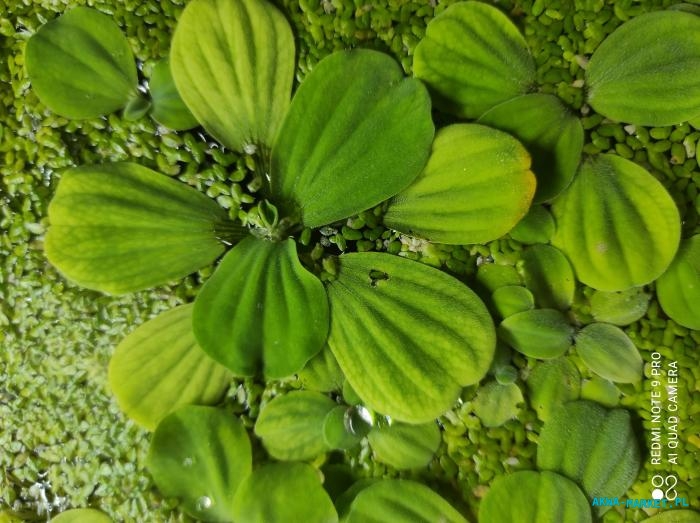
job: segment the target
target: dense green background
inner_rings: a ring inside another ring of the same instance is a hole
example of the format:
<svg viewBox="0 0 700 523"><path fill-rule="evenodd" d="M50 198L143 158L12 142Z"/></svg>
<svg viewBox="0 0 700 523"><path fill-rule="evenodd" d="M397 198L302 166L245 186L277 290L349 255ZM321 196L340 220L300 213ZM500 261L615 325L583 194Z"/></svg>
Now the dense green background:
<svg viewBox="0 0 700 523"><path fill-rule="evenodd" d="M161 132L149 119L128 123L116 115L77 123L55 116L42 106L30 88L22 65L25 41L41 24L73 5L90 5L110 14L126 33L146 77L157 59L167 54L171 32L186 0L108 1L0 0L0 447L0 511L10 508L30 519L51 508L97 506L123 521L181 521L183 517L156 494L143 467L149 436L122 416L106 388L106 368L112 349L136 325L159 312L191 298L210 270L152 291L116 298L82 290L65 282L46 261L42 252L47 206L63 168L76 164L132 159L198 187L234 212L248 200L246 160L221 154L196 132L177 135ZM684 237L698 232L700 168L694 152L700 133L686 124L660 129L637 129L632 133L582 108L581 66L601 40L628 17L673 3L666 1L495 1L523 30L537 59L539 80L544 91L555 93L581 112L588 136L586 152L613 151L646 165L670 191L684 216ZM320 58L333 50L354 46L373 47L392 53L409 72L412 52L431 17L454 1L439 1L279 0L299 39L299 79ZM529 407L505 426L486 430L471 412L472 387L464 391L464 405L442 418L445 429L440 454L425 472L416 474L466 511L474 512L481 494L494 477L506 471L533 468L539 422ZM700 509L700 332L684 329L665 319L654 300L646 317L627 329L647 362L652 348L679 362L685 387L680 400L683 421L679 493ZM317 253L347 242L349 250L388 249L442 267L469 282L478 256L491 256L498 261L517 261L520 245L506 238L487 246L445 249L399 238L373 223L369 212L361 237L342 237L333 230L315 240ZM233 384L228 402L242 413L246 402L253 406L245 418L255 418L263 387L253 383ZM349 458L363 474L396 476L396 472L373 462L366 447ZM628 386L621 402L648 420L648 392ZM645 468L629 496L649 497L649 483ZM636 509L624 515L612 510L605 521L640 520L647 515ZM526 373L529 361L517 360Z"/></svg>

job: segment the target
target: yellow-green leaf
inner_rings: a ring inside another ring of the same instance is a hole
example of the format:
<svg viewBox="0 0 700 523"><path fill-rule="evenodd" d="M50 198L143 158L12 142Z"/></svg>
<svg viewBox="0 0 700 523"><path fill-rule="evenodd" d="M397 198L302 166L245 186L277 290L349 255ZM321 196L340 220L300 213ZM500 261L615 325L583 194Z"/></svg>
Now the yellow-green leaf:
<svg viewBox="0 0 700 523"><path fill-rule="evenodd" d="M425 467L429 464L439 447L442 440L441 432L436 422L431 422L418 425L411 425L394 421L391 425L378 425L369 432L368 439L376 461L387 464L399 470L415 469Z"/></svg>
<svg viewBox="0 0 700 523"><path fill-rule="evenodd" d="M665 313L669 315L675 322L692 329L700 329L700 235L696 235L683 241L676 257L667 271L659 279L657 283L657 292L659 301Z"/></svg>
<svg viewBox="0 0 700 523"><path fill-rule="evenodd" d="M93 509L81 508L79 509L73 509L62 512L51 519L51 523L112 523L112 519L103 512Z"/></svg>
<svg viewBox="0 0 700 523"><path fill-rule="evenodd" d="M558 357L565 353L571 345L574 330L566 318L560 311L553 309L533 309L514 314L504 319L498 327L498 337L516 350L527 356L542 359L549 359Z"/></svg>

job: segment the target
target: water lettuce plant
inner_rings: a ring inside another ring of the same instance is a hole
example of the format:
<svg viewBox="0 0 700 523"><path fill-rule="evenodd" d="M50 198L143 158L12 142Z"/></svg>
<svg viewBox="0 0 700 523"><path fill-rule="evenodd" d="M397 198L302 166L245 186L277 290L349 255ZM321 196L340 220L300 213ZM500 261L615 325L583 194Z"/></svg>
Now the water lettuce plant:
<svg viewBox="0 0 700 523"><path fill-rule="evenodd" d="M501 11L479 2L457 2L435 19L415 51L414 78L406 78L395 60L375 50L360 49L332 52L295 85L295 40L285 17L269 3L250 0L192 0L185 9L175 30L169 59L153 69L146 102L124 39L99 13L79 7L40 29L27 45L27 68L38 97L55 112L79 119L122 109L129 119L150 113L159 123L177 130L199 125L224 148L247 158L257 199L231 214L193 188L133 162L75 167L64 172L49 210L50 228L45 240L46 256L70 281L105 293L127 293L176 280L215 263L215 268L194 299L143 324L118 345L109 367L110 384L124 412L154 433L147 465L159 489L194 517L214 521L372 521L428 520L438 512L446 521L465 521L460 513L427 487L408 481L357 482L340 497L331 496L314 465L325 453L355 449L366 440L377 462L402 470L425 467L439 448L441 431L435 419L461 400L465 388L492 374L465 407L484 428L504 426L521 411L525 379L531 405L543 421L536 471L518 472L495 481L478 511L483 521L517 521L522 512L505 513L495 500L506 491L519 509L535 491L548 513L529 508L536 520L591 521L587 496L622 494L635 478L639 464L638 445L625 410L607 411L593 402L565 403L583 396L580 371L562 356L573 348L590 372L617 382L637 383L643 362L631 339L613 325L589 322L577 309L579 282L597 290L593 319L624 325L646 308L647 295L638 289L668 272L668 297L694 280L692 253L676 255L682 230L675 201L646 169L612 154L582 157L585 136L580 120L555 96L537 92L536 66L522 35ZM384 226L416 239L419 246L487 243L506 235L528 244L515 267L481 261L473 290L448 274L408 259L378 252L347 252L344 243L316 264L308 262L308 239L378 205ZM663 120L653 95L669 78L648 66L621 67L617 86L609 65L622 62L617 47L610 44L595 51L586 77L588 102L602 114L636 124ZM309 390L286 392L264 404L252 430L275 463L256 457L243 424L225 409L190 405L219 404L233 376L298 383ZM645 41L649 33L666 35L672 22L694 27L688 16L640 16L609 37ZM679 37L681 57L672 70L686 84L696 72L692 38ZM628 99L614 90L632 80L643 86L631 99L650 103L645 111L629 111ZM434 132L431 97L437 108L473 122L449 124ZM700 105L692 94L671 115L682 120L700 113ZM66 71L78 71L88 104L79 104ZM87 52L87 68L77 47L54 46L74 35ZM525 357L536 362L530 377L511 364ZM610 466L601 448L619 448L619 461ZM589 419L599 420L600 432L585 431ZM568 439L570 426L579 427L580 437ZM683 317L668 299L668 315ZM55 56L61 68L43 66ZM618 310L632 299L635 311ZM109 38L97 38L104 23Z"/></svg>

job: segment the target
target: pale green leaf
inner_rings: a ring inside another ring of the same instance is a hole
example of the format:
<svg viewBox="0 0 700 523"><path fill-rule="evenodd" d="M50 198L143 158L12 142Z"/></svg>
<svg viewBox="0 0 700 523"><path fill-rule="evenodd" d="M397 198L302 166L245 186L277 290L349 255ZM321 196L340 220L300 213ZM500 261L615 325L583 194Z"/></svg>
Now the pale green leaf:
<svg viewBox="0 0 700 523"><path fill-rule="evenodd" d="M51 523L112 523L112 519L103 512L93 509L81 508L79 509L73 509L62 512L51 519Z"/></svg>
<svg viewBox="0 0 700 523"><path fill-rule="evenodd" d="M534 295L536 304L543 308L554 308L564 311L570 308L573 303L576 285L574 273L570 263L560 250L549 245L540 245L530 246L522 252L521 261L518 266L526 286Z"/></svg>
<svg viewBox="0 0 700 523"><path fill-rule="evenodd" d="M324 419L338 405L324 394L308 391L293 391L275 398L263 407L255 425L255 433L262 441L265 448L272 457L279 460L310 460L329 450L325 443L323 432Z"/></svg>
<svg viewBox="0 0 700 523"><path fill-rule="evenodd" d="M228 522L232 520L235 493L252 471L252 456L249 438L241 422L233 415L221 409L198 406L186 406L164 418L153 435L147 459L147 467L162 496L180 499L180 506L191 516L203 521Z"/></svg>
<svg viewBox="0 0 700 523"><path fill-rule="evenodd" d="M700 235L696 235L683 241L676 257L667 271L659 279L656 286L659 301L665 313L678 324L693 329L700 330Z"/></svg>
<svg viewBox="0 0 700 523"><path fill-rule="evenodd" d="M642 377L643 360L631 339L619 328L613 325L602 323L594 323L585 327L576 334L575 343L578 354L589 369L603 378L619 383L633 383L641 381Z"/></svg>
<svg viewBox="0 0 700 523"><path fill-rule="evenodd" d="M160 420L169 413L184 405L193 404L203 405L216 403L223 395L231 381L231 373L206 355L197 344L192 331L192 304L174 308L141 325L120 342L115 350L109 365L109 379L110 387L120 407L129 417L149 430L154 430Z"/></svg>
<svg viewBox="0 0 700 523"><path fill-rule="evenodd" d="M595 291L589 299L591 316L597 321L622 326L628 325L642 318L647 312L651 295L644 291L643 287L629 288L625 291L615 292ZM661 284L657 281L657 292Z"/></svg>
<svg viewBox="0 0 700 523"><path fill-rule="evenodd" d="M180 18L173 36L170 60L172 73L178 92L191 112L210 134L227 147L240 152L251 152L257 148L269 151L289 105L295 65L295 46L291 28L282 13L269 2L257 0L194 0L187 5Z"/></svg>
<svg viewBox="0 0 700 523"><path fill-rule="evenodd" d="M584 381L581 387L580 399L590 400L598 403L606 407L614 408L620 404L621 391L611 381L593 375L592 379Z"/></svg>
<svg viewBox="0 0 700 523"><path fill-rule="evenodd" d="M530 169L530 155L518 141L506 133L477 124L455 124L442 129L437 133L428 162L420 176L407 188L392 199L384 216L384 223L393 229L440 243L461 244L485 243L504 235L526 214L535 191L535 178Z"/></svg>
<svg viewBox="0 0 700 523"><path fill-rule="evenodd" d="M692 14L680 11L659 11L640 15L628 21L606 38L593 54L586 69L587 101L597 112L615 120L639 125L658 126L677 124L700 114L700 52L700 18Z"/></svg>
<svg viewBox="0 0 700 523"><path fill-rule="evenodd" d="M552 309L534 309L512 315L504 319L498 327L498 337L516 350L527 356L542 359L550 359L558 357L565 353L571 346L574 330L564 315L560 311Z"/></svg>
<svg viewBox="0 0 700 523"><path fill-rule="evenodd" d="M320 472L305 463L270 463L259 467L245 480L236 493L231 520L243 523L285 523L289 522L318 523L337 523L338 516L331 500L321 484Z"/></svg>
<svg viewBox="0 0 700 523"><path fill-rule="evenodd" d="M184 103L177 90L171 72L169 59L161 59L154 67L149 82L149 92L151 97L152 107L151 116L160 124L174 130L186 130L199 126L198 122Z"/></svg>
<svg viewBox="0 0 700 523"><path fill-rule="evenodd" d="M598 290L615 291L646 284L656 279L667 269L677 250L680 238L680 220L678 210L672 198L658 180L643 168L618 156L606 154L589 158L582 165L572 184L554 203L552 208L557 227L552 243L562 250L573 266L578 280Z"/></svg>
<svg viewBox="0 0 700 523"><path fill-rule="evenodd" d="M479 521L486 523L592 523L591 509L585 496L576 484L563 476L552 472L519 471L514 473L499 477L494 481L481 503L479 509Z"/></svg>
<svg viewBox="0 0 700 523"><path fill-rule="evenodd" d="M350 449L359 444L369 431L371 425L360 414L359 409L362 407L349 407L346 405L339 405L329 412L326 417L323 424L323 434L326 444L329 449Z"/></svg>
<svg viewBox="0 0 700 523"><path fill-rule="evenodd" d="M524 401L523 395L518 385L514 383L503 385L497 382L490 382L478 389L477 394L473 402L474 414L480 419L483 426L488 427L497 427L502 425L510 419L515 419Z"/></svg>
<svg viewBox="0 0 700 523"><path fill-rule="evenodd" d="M532 293L525 287L508 285L496 289L491 296L491 300L496 311L501 318L505 318L514 314L535 308L534 307L534 298Z"/></svg>
<svg viewBox="0 0 700 523"><path fill-rule="evenodd" d="M455 3L428 24L426 35L416 47L413 66L416 77L426 82L434 96L436 105L444 111L466 118L477 118L485 112L500 103L530 91L535 83L535 64L525 40L516 27L503 12L488 4L473 1Z"/></svg>
<svg viewBox="0 0 700 523"><path fill-rule="evenodd" d="M637 476L640 464L640 450L629 412L623 409L608 410L596 403L588 401L575 401L567 404L558 410L544 425L540 434L537 456L538 469L555 471L575 481L583 490L589 499L597 497L617 497L625 493Z"/></svg>
<svg viewBox="0 0 700 523"><path fill-rule="evenodd" d="M350 505L347 515L343 520L344 523L432 523L437 521L447 523L466 523L466 519L443 498L424 485L413 481L400 479L386 479L367 486L360 491Z"/></svg>
<svg viewBox="0 0 700 523"><path fill-rule="evenodd" d="M581 377L576 365L566 358L558 358L551 360L537 363L532 370L526 380L529 394L528 399L530 404L535 410L541 420L548 421L557 408L569 401L577 399L581 392Z"/></svg>
<svg viewBox="0 0 700 523"><path fill-rule="evenodd" d="M532 168L537 180L537 189L533 199L536 203L552 200L567 187L575 175L581 156L584 140L584 131L580 121L556 96L547 94L528 94L505 102L491 109L479 118L479 123L493 127L509 133L522 142L532 156Z"/></svg>
<svg viewBox="0 0 700 523"><path fill-rule="evenodd" d="M550 212L542 205L533 205L528 212L513 228L509 233L512 238L522 243L529 244L535 244L540 243L545 244L549 242L555 231L555 225L554 220Z"/></svg>
<svg viewBox="0 0 700 523"><path fill-rule="evenodd" d="M75 7L63 15L43 25L28 41L25 52L26 69L34 91L42 102L54 112L66 117L79 119L96 117L124 108L131 97L137 95L137 70L129 42L111 17L87 7Z"/></svg>
<svg viewBox="0 0 700 523"><path fill-rule="evenodd" d="M48 210L51 225L45 239L45 248L48 259L69 279L87 288L118 294L144 289L183 277L211 263L224 252L224 245L218 239L220 229L234 228L236 235L242 235L240 228L227 224L226 214L215 202L196 190L168 177L136 164L124 162L71 168L63 173L56 192Z"/></svg>
<svg viewBox="0 0 700 523"><path fill-rule="evenodd" d="M331 314L329 344L349 382L366 405L399 421L423 423L434 419L452 406L464 386L478 382L488 371L495 349L495 338L493 324L484 304L468 287L446 274L416 262L382 253L354 253L338 257L338 278L327 283Z"/></svg>
<svg viewBox="0 0 700 523"><path fill-rule="evenodd" d="M323 348L328 334L328 304L322 283L302 266L297 256L295 243L291 238L280 243L249 237L234 247L224 258L213 275L202 288L195 301L193 316L194 333L201 347L214 359L239 376L252 376L261 371L269 379L278 379L294 375L316 354Z"/></svg>
<svg viewBox="0 0 700 523"><path fill-rule="evenodd" d="M287 215L298 215L305 227L315 227L346 218L378 204L407 187L421 171L427 160L434 132L430 109L430 99L424 86L417 80L404 78L400 65L387 55L371 50L353 50L333 53L317 64L297 91L272 153L271 190L277 204L281 205Z"/></svg>
<svg viewBox="0 0 700 523"><path fill-rule="evenodd" d="M436 422L431 422L418 425L411 425L394 421L391 425L378 425L369 432L368 439L376 461L390 465L398 470L424 468L430 463L438 449L442 440L441 432Z"/></svg>

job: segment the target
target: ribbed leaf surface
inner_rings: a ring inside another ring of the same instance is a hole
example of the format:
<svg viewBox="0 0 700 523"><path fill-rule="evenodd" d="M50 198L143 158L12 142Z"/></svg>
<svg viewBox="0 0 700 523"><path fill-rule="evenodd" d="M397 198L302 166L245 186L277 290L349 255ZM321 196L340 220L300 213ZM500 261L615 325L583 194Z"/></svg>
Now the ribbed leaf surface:
<svg viewBox="0 0 700 523"><path fill-rule="evenodd" d="M409 260L381 253L357 253L340 256L338 277L327 285L331 314L329 344L350 384L368 407L401 421L412 423L424 423L432 420L450 408L464 386L477 382L486 374L494 353L495 341L493 323L483 303L471 290L453 278L437 270Z"/></svg>
<svg viewBox="0 0 700 523"><path fill-rule="evenodd" d="M197 344L192 329L192 305L188 304L170 310L140 326L125 338L116 348L109 365L109 383L120 407L129 417L150 430L154 430L160 420L169 413L184 405L193 404L205 405L217 402L230 384L230 373L206 355Z"/></svg>
<svg viewBox="0 0 700 523"><path fill-rule="evenodd" d="M700 112L700 17L686 12L668 10L643 14L628 21L607 37L593 54L586 70L586 80L588 87L588 103L598 112L614 120L641 125L655 126L672 125L697 116Z"/></svg>
<svg viewBox="0 0 700 523"><path fill-rule="evenodd" d="M243 481L250 475L252 468L252 458L250 442L244 426L236 417L222 409L197 406L185 406L163 419L153 435L147 459L147 467L161 494L166 497L179 499L181 507L191 516L202 521L231 522L234 496Z"/></svg>
<svg viewBox="0 0 700 523"><path fill-rule="evenodd" d="M683 241L676 257L669 268L658 280L656 289L660 303L665 313L669 315L675 322L692 329L700 329L700 235L696 235Z"/></svg>
<svg viewBox="0 0 700 523"><path fill-rule="evenodd" d="M378 204L402 190L419 174L427 159L434 132L430 109L430 99L424 86L414 79L405 79L398 63L385 54L369 50L354 50L334 53L317 64L295 94L291 108L273 150L271 184L273 194L287 215L299 213L303 224L309 227L316 227L353 215Z"/></svg>
<svg viewBox="0 0 700 523"><path fill-rule="evenodd" d="M441 243L454 244L466 244L483 243L497 238L508 232L527 212L534 194L536 181L531 171L529 154L518 141L506 133L477 124L455 124L442 129L437 133L427 165L418 178L405 190L392 199L384 217L384 224L399 231Z"/></svg>
<svg viewBox="0 0 700 523"><path fill-rule="evenodd" d="M115 294L125 293L147 288L183 277L211 263L225 250L223 244L217 240L216 228L226 220L226 214L214 201L192 188L134 163L115 163L74 168L63 173L57 191L47 211L51 225L45 239L45 248L48 259L69 279L85 287Z"/></svg>
<svg viewBox="0 0 700 523"><path fill-rule="evenodd" d="M524 38L506 15L493 6L476 1L458 2L449 7L429 23L425 36L416 47L414 59L414 73L416 77L426 82L434 95L436 104L445 111L466 118L478 118L485 112L500 103L528 92L535 83L535 64Z"/></svg>
<svg viewBox="0 0 700 523"><path fill-rule="evenodd" d="M466 519L443 498L424 485L410 480L402 480L386 479L372 484L361 490L351 504L344 523L432 523L437 521L447 523L466 523Z"/></svg>
<svg viewBox="0 0 700 523"><path fill-rule="evenodd" d="M440 429L434 421L427 424L413 425L397 422L387 425L374 427L368 434L368 439L376 460L390 465L398 470L420 468L425 467L429 464L439 447L442 440Z"/></svg>
<svg viewBox="0 0 700 523"><path fill-rule="evenodd" d="M305 363L323 348L328 334L328 304L322 283L302 266L297 257L295 242L291 239L277 243L250 237L237 245L226 255L214 274L201 289L195 301L193 316L194 333L202 348L214 359L239 376L251 376L261 371L268 379L278 379L290 376L299 371Z"/></svg>
<svg viewBox="0 0 700 523"><path fill-rule="evenodd" d="M124 107L131 96L137 93L137 71L133 55L127 39L111 17L86 7L75 7L60 17L45 24L28 40L25 52L26 67L33 89L41 101L54 112L66 117L78 119L95 117L115 111Z"/></svg>
<svg viewBox="0 0 700 523"><path fill-rule="evenodd" d="M602 323L593 323L585 327L575 335L575 341L577 352L588 368L593 372L606 379L619 383L633 383L641 381L643 374L643 360L637 348L624 331L613 325Z"/></svg>
<svg viewBox="0 0 700 523"><path fill-rule="evenodd" d="M173 38L170 58L173 77L180 95L192 113L210 134L226 146L240 152L253 146L269 150L289 105L295 65L295 47L292 32L284 16L269 2L257 0L194 0L187 5L178 22Z"/></svg>
<svg viewBox="0 0 700 523"><path fill-rule="evenodd" d="M479 507L479 521L498 523L590 523L592 519L591 509L585 496L576 484L568 479L552 472L519 471L512 474L501 476L494 481Z"/></svg>
<svg viewBox="0 0 700 523"><path fill-rule="evenodd" d="M568 403L555 412L554 416L544 424L540 436L537 454L537 465L539 469L555 471L575 481L583 490L589 499L596 497L614 497L623 495L634 481L638 473L640 462L640 450L631 421L630 414L624 409L609 410L596 403L588 401L576 401Z"/></svg>
<svg viewBox="0 0 700 523"><path fill-rule="evenodd" d="M487 112L479 119L479 123L497 128L511 134L523 143L532 156L532 169L537 179L537 190L533 200L537 203L551 200L569 185L575 174L580 161L584 138L584 132L580 120L555 96L547 94L530 94L515 98L498 105Z"/></svg>
<svg viewBox="0 0 700 523"><path fill-rule="evenodd" d="M324 421L328 413L338 405L325 394L308 391L293 391L275 398L262 409L255 425L255 433L262 441L269 454L274 458L280 460L310 460L329 450L326 446L323 434Z"/></svg>
<svg viewBox="0 0 700 523"><path fill-rule="evenodd" d="M585 160L570 187L555 201L552 208L558 228L551 243L562 250L574 267L578 280L596 289L608 291L621 290L650 283L666 270L677 250L680 238L680 218L676 205L661 183L639 165L614 155L599 155Z"/></svg>

